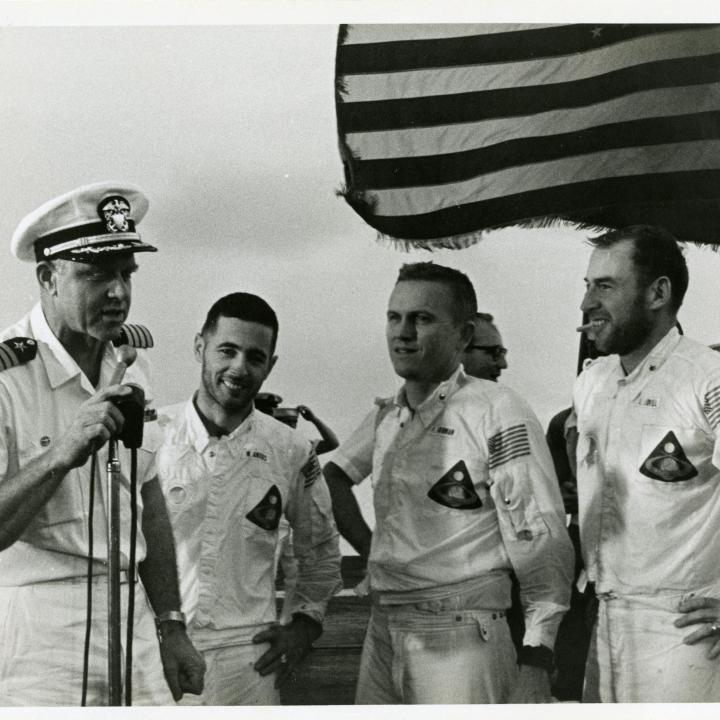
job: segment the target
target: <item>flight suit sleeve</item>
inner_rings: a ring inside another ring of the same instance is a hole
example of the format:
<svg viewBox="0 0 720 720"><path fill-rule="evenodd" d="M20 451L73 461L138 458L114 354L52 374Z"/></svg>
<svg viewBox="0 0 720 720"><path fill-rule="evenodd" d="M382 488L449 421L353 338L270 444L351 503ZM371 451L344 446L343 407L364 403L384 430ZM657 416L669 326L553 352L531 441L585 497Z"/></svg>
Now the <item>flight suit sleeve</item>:
<svg viewBox="0 0 720 720"><path fill-rule="evenodd" d="M291 598L287 614L302 613L322 624L329 599L341 588L339 536L333 517L330 495L316 455L309 442L298 463L286 514L292 530L293 551L297 562L297 583Z"/></svg>
<svg viewBox="0 0 720 720"><path fill-rule="evenodd" d="M529 406L517 396L508 392L486 416L485 436L487 444L490 490L496 507L502 540L518 580L525 619L524 645L553 647L558 626L569 605L573 566L573 549L567 530L562 501L549 452L541 426Z"/></svg>
<svg viewBox="0 0 720 720"><path fill-rule="evenodd" d="M358 484L371 474L373 457L375 427L379 407L374 407L364 418L360 424L340 446L333 456L332 462L340 468L351 479L353 483Z"/></svg>
<svg viewBox="0 0 720 720"><path fill-rule="evenodd" d="M708 424L714 441L712 457L712 465L720 471L720 368L709 373L705 379L702 395L702 409Z"/></svg>

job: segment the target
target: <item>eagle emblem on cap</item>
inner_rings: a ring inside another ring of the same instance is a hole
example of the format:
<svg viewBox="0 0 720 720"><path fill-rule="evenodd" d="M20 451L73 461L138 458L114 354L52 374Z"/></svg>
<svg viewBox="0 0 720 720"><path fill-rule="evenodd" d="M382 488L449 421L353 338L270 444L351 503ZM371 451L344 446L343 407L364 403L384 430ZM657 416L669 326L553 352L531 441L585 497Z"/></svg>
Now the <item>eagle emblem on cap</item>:
<svg viewBox="0 0 720 720"><path fill-rule="evenodd" d="M100 217L105 223L107 229L109 233L126 232L129 230L128 216L130 212L130 206L127 200L120 196L113 196L102 201L98 208L98 213Z"/></svg>

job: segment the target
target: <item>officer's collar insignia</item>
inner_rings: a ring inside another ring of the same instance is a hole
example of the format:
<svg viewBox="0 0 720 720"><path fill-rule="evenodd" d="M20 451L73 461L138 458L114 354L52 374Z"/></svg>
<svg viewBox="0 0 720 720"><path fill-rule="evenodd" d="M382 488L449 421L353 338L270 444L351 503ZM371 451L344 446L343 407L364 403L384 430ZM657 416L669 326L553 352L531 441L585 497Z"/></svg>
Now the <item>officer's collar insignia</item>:
<svg viewBox="0 0 720 720"><path fill-rule="evenodd" d="M682 447L673 432L669 431L641 465L640 472L647 477L664 482L673 482L684 481L696 476L699 472L688 459Z"/></svg>
<svg viewBox="0 0 720 720"><path fill-rule="evenodd" d="M262 499L245 517L261 528L269 531L277 529L280 521L282 510L282 502L280 492L274 484Z"/></svg>
<svg viewBox="0 0 720 720"><path fill-rule="evenodd" d="M438 503L449 508L465 510L474 509L482 507L482 503L474 488L469 472L465 463L461 460L448 470L431 488L428 493L428 497Z"/></svg>
<svg viewBox="0 0 720 720"><path fill-rule="evenodd" d="M37 346L36 342L33 338L21 337L16 337L2 342L0 342L0 371L1 371L24 364L35 358L37 351Z"/></svg>
<svg viewBox="0 0 720 720"><path fill-rule="evenodd" d="M98 214L104 223L109 233L128 232L130 228L128 217L130 210L129 202L123 197L119 196L112 196L103 200L98 207Z"/></svg>

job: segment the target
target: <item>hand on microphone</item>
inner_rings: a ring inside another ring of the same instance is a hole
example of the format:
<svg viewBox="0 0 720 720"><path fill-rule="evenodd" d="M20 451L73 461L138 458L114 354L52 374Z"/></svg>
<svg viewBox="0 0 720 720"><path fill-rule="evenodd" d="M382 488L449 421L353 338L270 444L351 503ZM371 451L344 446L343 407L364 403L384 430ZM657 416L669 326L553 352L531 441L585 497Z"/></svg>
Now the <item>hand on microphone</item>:
<svg viewBox="0 0 720 720"><path fill-rule="evenodd" d="M54 450L60 466L69 469L82 466L93 452L99 449L112 437L116 436L123 428L123 415L113 401L132 395L132 387L114 384L100 390L80 406L69 428L59 441Z"/></svg>

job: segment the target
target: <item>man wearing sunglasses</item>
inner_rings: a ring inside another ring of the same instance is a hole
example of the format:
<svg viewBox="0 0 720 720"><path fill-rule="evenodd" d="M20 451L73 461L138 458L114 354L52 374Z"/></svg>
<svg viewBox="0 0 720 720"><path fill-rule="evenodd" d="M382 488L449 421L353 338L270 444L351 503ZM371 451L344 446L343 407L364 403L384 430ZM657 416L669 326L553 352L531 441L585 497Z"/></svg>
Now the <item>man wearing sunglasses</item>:
<svg viewBox="0 0 720 720"><path fill-rule="evenodd" d="M507 369L508 365L506 358L507 350L503 345L501 336L494 322L493 316L487 313L477 313L474 322L475 328L472 341L468 346L462 356L462 362L466 373L475 377L496 382L503 369Z"/></svg>

